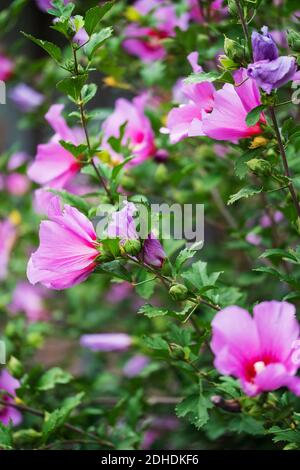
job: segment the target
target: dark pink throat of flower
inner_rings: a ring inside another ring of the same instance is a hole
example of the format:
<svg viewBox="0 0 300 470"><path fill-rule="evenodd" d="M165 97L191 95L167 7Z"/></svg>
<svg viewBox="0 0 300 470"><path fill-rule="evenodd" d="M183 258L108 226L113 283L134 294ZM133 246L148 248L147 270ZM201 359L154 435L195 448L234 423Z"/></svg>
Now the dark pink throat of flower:
<svg viewBox="0 0 300 470"><path fill-rule="evenodd" d="M244 367L245 373L245 377L248 382L254 382L254 380L257 374L261 372L267 365L278 362L277 358L276 358L272 356L265 355L261 357L258 357L247 362Z"/></svg>
<svg viewBox="0 0 300 470"><path fill-rule="evenodd" d="M145 40L145 45L148 49L149 51L153 51L161 47L161 41L169 37L168 33L164 31L159 31L155 29L151 29L148 33L148 37L146 41Z"/></svg>

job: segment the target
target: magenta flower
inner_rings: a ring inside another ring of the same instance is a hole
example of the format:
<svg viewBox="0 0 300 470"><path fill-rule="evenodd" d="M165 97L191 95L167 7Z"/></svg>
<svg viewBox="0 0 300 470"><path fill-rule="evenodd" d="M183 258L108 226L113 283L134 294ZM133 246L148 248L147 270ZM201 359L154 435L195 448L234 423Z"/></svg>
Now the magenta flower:
<svg viewBox="0 0 300 470"><path fill-rule="evenodd" d="M0 372L0 392L3 391L8 393L8 395L2 395L2 399L8 404L10 403L14 404L14 398L16 395L15 391L20 387L20 382L11 376L8 371L5 369ZM3 405L0 405L0 421L7 427L11 422L15 426L19 425L22 420L22 416L20 412L12 407Z"/></svg>
<svg viewBox="0 0 300 470"><path fill-rule="evenodd" d="M127 361L123 369L123 372L126 377L131 378L138 376L142 371L150 362L150 361L148 357L141 354L136 354Z"/></svg>
<svg viewBox="0 0 300 470"><path fill-rule="evenodd" d="M39 144L37 154L34 163L28 168L28 176L35 182L44 185L50 186L54 188L62 188L80 171L80 164L70 152L66 150L60 145L59 140L64 140L72 143L78 145L83 142L84 138L82 131L79 129L70 129L61 114L64 107L63 105L52 105L45 117L48 122L56 133L50 141L46 144Z"/></svg>
<svg viewBox="0 0 300 470"><path fill-rule="evenodd" d="M0 80L5 82L6 81L12 76L14 68L14 64L11 59L10 59L1 53L0 54Z"/></svg>
<svg viewBox="0 0 300 470"><path fill-rule="evenodd" d="M48 318L48 313L46 309L44 304L44 300L45 294L43 290L40 286L33 286L25 281L23 281L18 283L13 293L12 302L8 305L8 309L11 314L15 315L19 313L25 313L27 318L29 322L34 322L44 320Z"/></svg>
<svg viewBox="0 0 300 470"><path fill-rule="evenodd" d="M161 268L166 258L166 254L159 240L151 232L148 237L144 242L142 250L141 255L142 260L147 264L154 267Z"/></svg>
<svg viewBox="0 0 300 470"><path fill-rule="evenodd" d="M117 304L129 298L131 295L133 291L133 287L130 283L125 281L126 282L116 283L111 285L110 289L105 297L108 302L112 304Z"/></svg>
<svg viewBox="0 0 300 470"><path fill-rule="evenodd" d="M6 279L7 273L7 268L11 252L16 240L17 233L15 225L7 219L0 221L0 280Z"/></svg>
<svg viewBox="0 0 300 470"><path fill-rule="evenodd" d="M135 10L143 17L147 17L151 16L155 22L155 26L142 26L138 23L132 23L125 29L124 34L126 38L123 44L124 49L130 54L137 56L143 61L147 63L162 59L166 56L166 51L162 43L163 39L174 36L176 27L186 31L189 19L189 14L185 13L177 17L175 6L169 1L162 2L159 0L138 0L133 5Z"/></svg>
<svg viewBox="0 0 300 470"><path fill-rule="evenodd" d="M109 140L111 136L118 138L120 135L120 127L127 122L122 143L129 146L134 158L129 165L136 165L148 158L155 155L156 149L154 139L154 134L149 120L144 113L144 98L137 97L131 102L122 98L117 100L114 112L105 120L102 127L104 135L102 143L102 147L108 150L115 161L120 163L123 159L123 156L115 152L109 144Z"/></svg>
<svg viewBox="0 0 300 470"><path fill-rule="evenodd" d="M300 395L300 378L295 376L300 364L296 357L295 349L299 336L299 325L296 319L294 306L286 302L268 301L255 305L253 317L245 310L237 306L230 306L218 312L212 322L212 329L213 333L211 347L215 355L214 365L221 374L234 376L238 378L245 393L251 397L263 392L275 390L282 387L288 387L295 395Z"/></svg>
<svg viewBox="0 0 300 470"><path fill-rule="evenodd" d="M27 276L30 283L35 284L39 282L49 288L58 290L71 287L84 281L92 273L96 266L96 259L99 255L97 237L95 230L91 222L81 213L76 208L66 205L62 211L57 197L52 202L52 206L49 215L50 220L41 222L39 235L40 239L40 245L37 251L31 255L27 269Z"/></svg>
<svg viewBox="0 0 300 470"><path fill-rule="evenodd" d="M11 194L15 196L21 196L25 194L29 191L30 186L30 182L27 176L26 175L15 172L14 172L10 174L5 178L5 184L7 191Z"/></svg>
<svg viewBox="0 0 300 470"><path fill-rule="evenodd" d="M279 52L277 47L272 37L268 32L268 27L264 26L262 30L263 35L255 31L252 34L252 39L253 57L255 62L265 60L276 60L279 56Z"/></svg>
<svg viewBox="0 0 300 470"><path fill-rule="evenodd" d="M21 166L29 159L29 155L25 152L19 151L21 152L16 152L13 154L11 156L8 162L7 167L8 170L11 171L15 170Z"/></svg>
<svg viewBox="0 0 300 470"><path fill-rule="evenodd" d="M96 352L101 351L101 352L124 351L131 347L132 341L131 337L126 334L122 333L104 333L102 334L88 334L84 335L80 338L80 342L81 346L85 347L92 350Z"/></svg>
<svg viewBox="0 0 300 470"><path fill-rule="evenodd" d="M38 107L44 102L45 98L42 94L38 92L24 83L21 83L17 85L10 91L9 95L13 102L19 107L21 111L25 112L29 112L34 110Z"/></svg>
<svg viewBox="0 0 300 470"><path fill-rule="evenodd" d="M177 97L184 97L184 103L182 106L172 109L169 114L167 120L167 127L171 142L175 143L189 136L204 135L202 129L202 119L206 112L210 112L213 108L215 87L211 83L207 82L203 82L198 84L186 84L182 83L180 88L175 89ZM187 58L191 65L194 72L198 73L202 71L202 69L198 64L198 52L192 52Z"/></svg>
<svg viewBox="0 0 300 470"><path fill-rule="evenodd" d="M72 41L78 45L78 46L82 46L88 42L89 40L89 36L85 29L84 28L80 28L76 33L73 38Z"/></svg>
<svg viewBox="0 0 300 470"><path fill-rule="evenodd" d="M220 16L224 16L227 12L227 8L222 7L223 0L215 0L208 4L207 8L209 9L209 16L210 20L216 20L220 18ZM201 2L198 0L188 0L188 4L190 7L190 19L194 21L199 23L203 23L204 19L203 10L201 6Z"/></svg>
<svg viewBox="0 0 300 470"><path fill-rule="evenodd" d="M37 5L41 10L46 11L50 9L51 9L52 5L52 0L36 0ZM66 4L73 0L64 0L65 5Z"/></svg>
<svg viewBox="0 0 300 470"><path fill-rule="evenodd" d="M249 65L247 70L248 76L256 80L258 86L264 90L267 94L271 93L273 89L279 88L293 79L295 74L297 70L296 59L293 57L286 56L282 56L274 60L269 61L265 60L259 61Z"/></svg>

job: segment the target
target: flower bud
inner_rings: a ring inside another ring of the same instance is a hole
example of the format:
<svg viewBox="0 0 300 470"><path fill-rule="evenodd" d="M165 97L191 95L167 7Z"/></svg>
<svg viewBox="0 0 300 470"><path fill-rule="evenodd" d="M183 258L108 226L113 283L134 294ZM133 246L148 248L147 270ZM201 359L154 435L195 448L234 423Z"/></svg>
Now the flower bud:
<svg viewBox="0 0 300 470"><path fill-rule="evenodd" d="M224 50L227 57L233 61L238 64L243 61L244 61L245 57L245 50L243 46L236 41L230 39L225 36L224 46Z"/></svg>
<svg viewBox="0 0 300 470"><path fill-rule="evenodd" d="M159 164L156 170L155 175L155 179L156 183L161 184L162 184L166 183L169 179L169 173L167 167L163 164Z"/></svg>
<svg viewBox="0 0 300 470"><path fill-rule="evenodd" d="M175 284L169 289L169 293L171 297L175 300L180 300L178 301L184 300L187 298L188 294L188 290L186 286L182 284Z"/></svg>
<svg viewBox="0 0 300 470"><path fill-rule="evenodd" d="M288 33L288 42L289 46L292 50L296 52L300 52L300 33L297 32L293 30L289 30Z"/></svg>
<svg viewBox="0 0 300 470"><path fill-rule="evenodd" d="M11 357L7 365L7 368L12 375L14 376L12 377L18 378L18 379L22 377L24 371L21 363L16 357L12 356Z"/></svg>
<svg viewBox="0 0 300 470"><path fill-rule="evenodd" d="M128 239L130 240L126 240L122 245L122 247L127 254L133 255L137 255L141 250L141 244L140 240L134 239Z"/></svg>
<svg viewBox="0 0 300 470"><path fill-rule="evenodd" d="M254 173L261 176L265 176L270 175L272 169L271 165L267 160L259 159L253 158L255 159L252 159L246 163L249 169Z"/></svg>
<svg viewBox="0 0 300 470"><path fill-rule="evenodd" d="M263 160L259 158L253 158L247 162L248 169L249 167L251 171L257 175L262 176L267 176L271 174L272 168L271 163L266 160Z"/></svg>

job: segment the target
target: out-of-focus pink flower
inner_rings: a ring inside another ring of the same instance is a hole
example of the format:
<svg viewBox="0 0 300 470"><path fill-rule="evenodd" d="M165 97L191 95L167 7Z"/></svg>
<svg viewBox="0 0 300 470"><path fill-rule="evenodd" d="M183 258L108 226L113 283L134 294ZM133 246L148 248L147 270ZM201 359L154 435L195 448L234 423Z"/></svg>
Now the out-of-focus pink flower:
<svg viewBox="0 0 300 470"><path fill-rule="evenodd" d="M163 435L168 432L172 432L179 427L179 420L174 417L170 416L164 416L166 417L154 418L149 428L144 435L143 443L142 444L142 448L146 450L150 449L156 440L158 439Z"/></svg>
<svg viewBox="0 0 300 470"><path fill-rule="evenodd" d="M138 23L132 23L125 29L124 34L126 38L122 45L128 53L136 56L147 63L165 58L166 51L162 43L163 39L174 36L176 27L186 31L189 19L189 13L187 12L177 17L175 6L169 1L162 2L159 0L139 0L134 3L133 7L141 17L147 17L151 16L155 22L155 26L143 26Z"/></svg>
<svg viewBox="0 0 300 470"><path fill-rule="evenodd" d="M136 376L140 374L145 367L150 363L150 361L148 357L141 354L136 354L138 355L135 355L127 361L123 369L123 372L126 377L131 378Z"/></svg>
<svg viewBox="0 0 300 470"><path fill-rule="evenodd" d="M102 147L108 150L111 155L116 162L121 162L124 157L114 151L109 143L109 139L113 137L117 138L120 137L120 127L126 123L124 135L122 142L123 146L128 145L134 157L128 165L135 165L139 164L148 158L155 155L156 149L154 139L154 133L152 129L150 121L144 112L144 98L137 97L131 102L122 98L117 100L114 111L105 121L102 127L104 135L102 143Z"/></svg>
<svg viewBox="0 0 300 470"><path fill-rule="evenodd" d="M111 215L111 220L108 225L107 230L107 234L108 238L119 238L123 241L127 240L138 239L138 236L135 225L134 217L133 217L137 210L134 204L126 201L123 208L121 210L113 212Z"/></svg>
<svg viewBox="0 0 300 470"><path fill-rule="evenodd" d="M99 351L105 352L120 351L124 351L131 347L132 341L131 337L126 334L122 333L104 333L102 334L91 334L83 335L80 339L80 345L96 352Z"/></svg>
<svg viewBox="0 0 300 470"><path fill-rule="evenodd" d="M3 394L2 398L7 404L15 402L13 397L17 396L15 391L20 387L20 382L10 375L8 371L5 369L0 372L0 391L8 392L8 395ZM15 426L19 425L22 420L22 416L20 412L14 408L9 406L1 405L0 410L0 422L6 426L7 426L11 423Z"/></svg>
<svg viewBox="0 0 300 470"><path fill-rule="evenodd" d="M85 29L83 28L82 28L77 31L72 40L75 43L79 46L83 46L85 44L89 41L89 36Z"/></svg>
<svg viewBox="0 0 300 470"><path fill-rule="evenodd" d="M10 220L7 219L0 221L0 280L6 279L7 273L7 268L11 252L12 249L16 240L17 233L16 228Z"/></svg>
<svg viewBox="0 0 300 470"><path fill-rule="evenodd" d="M70 129L62 115L64 105L52 105L45 117L48 122L56 133L52 139L46 144L41 144L38 146L37 153L35 160L28 170L28 175L33 181L42 185L46 185L55 188L62 188L80 171L80 163L70 152L66 150L60 145L59 140L68 141L77 146L84 141L84 137L82 131L78 129Z"/></svg>
<svg viewBox="0 0 300 470"><path fill-rule="evenodd" d="M253 232L248 233L246 237L246 241L251 244L255 246L259 246L261 244L262 240L261 236L256 233L252 231Z"/></svg>
<svg viewBox="0 0 300 470"><path fill-rule="evenodd" d="M144 242L141 254L143 261L147 264L154 267L161 268L166 258L166 254L159 240L151 232L148 237Z"/></svg>
<svg viewBox="0 0 300 470"><path fill-rule="evenodd" d="M177 97L183 96L184 98L185 104L171 110L167 119L167 128L170 135L170 139L173 144L188 136L203 135L202 126L202 119L206 112L210 112L213 108L215 87L209 82L204 82L197 84L186 84L182 82L181 89L177 86ZM203 70L198 64L198 52L193 52L187 57L195 73L199 73Z"/></svg>
<svg viewBox="0 0 300 470"><path fill-rule="evenodd" d="M116 304L121 302L125 300L132 294L133 290L133 286L128 282L123 282L119 283L115 283L111 285L111 287L106 296L106 300L112 304Z"/></svg>
<svg viewBox="0 0 300 470"><path fill-rule="evenodd" d="M30 322L34 322L47 319L48 315L44 302L45 293L40 286L33 286L25 281L23 281L18 283L13 293L12 302L8 306L10 313L14 315L20 313L25 313L27 318Z"/></svg>
<svg viewBox="0 0 300 470"><path fill-rule="evenodd" d="M93 224L81 213L74 207L65 204L63 211L60 206L59 197L51 200L49 211L49 216L50 220L41 222L39 235L40 239L40 245L37 251L31 255L27 269L27 277L31 284L35 284L39 282L49 288L54 289L63 289L71 287L84 281L94 271L96 264L96 259L99 255L97 237Z"/></svg>
<svg viewBox="0 0 300 470"><path fill-rule="evenodd" d="M299 325L296 319L294 306L286 302L268 301L255 305L253 317L245 310L237 306L230 306L217 313L212 322L213 333L211 347L215 355L214 365L221 374L234 376L238 378L245 393L251 397L266 391L272 391L282 387L287 387L296 395L300 396L300 378L295 376L300 364L295 358L295 345L299 338Z"/></svg>
<svg viewBox="0 0 300 470"><path fill-rule="evenodd" d="M221 17L226 15L227 11L227 8L223 7L222 8L223 0L215 0L211 2L207 8L209 9L209 19L215 21ZM190 7L190 18L196 22L201 23L205 20L203 12L203 8L201 6L201 2L198 0L187 0Z"/></svg>
<svg viewBox="0 0 300 470"><path fill-rule="evenodd" d="M26 175L14 172L14 173L9 174L5 179L5 185L8 192L13 195L17 196L21 196L25 194L29 190L30 186L30 182L27 176Z"/></svg>
<svg viewBox="0 0 300 470"><path fill-rule="evenodd" d="M46 11L50 9L51 9L52 5L52 0L36 0L37 5L41 10ZM73 0L64 0L65 5L66 4Z"/></svg>
<svg viewBox="0 0 300 470"><path fill-rule="evenodd" d="M42 94L38 92L31 87L24 83L20 83L10 90L9 95L13 102L19 107L21 111L25 112L29 112L34 110L38 107L44 102L45 98Z"/></svg>
<svg viewBox="0 0 300 470"><path fill-rule="evenodd" d="M0 80L3 81L7 81L12 76L14 68L14 64L11 59L10 59L1 53L0 54Z"/></svg>
<svg viewBox="0 0 300 470"><path fill-rule="evenodd" d="M29 159L29 155L25 152L19 151L21 152L16 152L13 154L11 156L9 160L7 165L7 169L10 171L14 171L15 170L24 164Z"/></svg>
<svg viewBox="0 0 300 470"><path fill-rule="evenodd" d="M278 223L284 219L282 212L278 211L275 211L273 215L273 221L271 218L268 214L265 214L261 217L260 222L261 227L266 228L271 227L273 222Z"/></svg>

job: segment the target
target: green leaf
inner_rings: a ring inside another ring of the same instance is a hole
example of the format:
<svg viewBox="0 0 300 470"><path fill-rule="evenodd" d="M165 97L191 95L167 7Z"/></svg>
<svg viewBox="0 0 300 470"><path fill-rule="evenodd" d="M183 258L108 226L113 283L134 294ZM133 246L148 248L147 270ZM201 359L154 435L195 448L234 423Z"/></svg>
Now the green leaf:
<svg viewBox="0 0 300 470"><path fill-rule="evenodd" d="M88 146L84 144L77 145L77 146L70 142L64 141L65 140L60 140L59 143L68 151L75 157L77 158L81 156L88 150Z"/></svg>
<svg viewBox="0 0 300 470"><path fill-rule="evenodd" d="M84 395L84 393L80 393L65 400L62 407L49 414L49 413L46 414L42 429L42 439L44 443L55 433L63 426L71 413L81 402Z"/></svg>
<svg viewBox="0 0 300 470"><path fill-rule="evenodd" d="M143 339L145 346L149 348L150 349L164 351L169 351L169 346L167 342L159 335L153 335L150 337L144 336Z"/></svg>
<svg viewBox="0 0 300 470"><path fill-rule="evenodd" d="M58 384L65 384L69 383L72 379L73 378L71 374L57 367L54 367L43 374L37 384L37 389L41 391L49 390L54 388Z"/></svg>
<svg viewBox="0 0 300 470"><path fill-rule="evenodd" d="M31 35L24 32L20 32L28 39L29 39L36 44L46 51L57 63L60 63L62 59L62 53L60 48L51 42L38 39Z"/></svg>
<svg viewBox="0 0 300 470"><path fill-rule="evenodd" d="M63 202L72 206L78 209L78 210L86 215L88 214L90 206L89 205L83 198L74 194L70 193L65 190L60 190L48 189L46 190L62 198Z"/></svg>
<svg viewBox="0 0 300 470"><path fill-rule="evenodd" d="M83 86L82 91L82 98L83 104L86 104L93 99L97 92L97 85L93 83L86 85Z"/></svg>
<svg viewBox="0 0 300 470"><path fill-rule="evenodd" d="M81 75L69 77L64 79L57 83L57 88L63 93L67 95L72 98L75 102L79 101L81 97L81 92L84 85L89 75L85 74L81 74Z"/></svg>
<svg viewBox="0 0 300 470"><path fill-rule="evenodd" d="M131 276L130 274L123 265L121 261L117 260L113 260L115 261L100 264L95 270L96 273L100 273L109 274L121 279L131 282Z"/></svg>
<svg viewBox="0 0 300 470"><path fill-rule="evenodd" d="M243 198L248 198L258 194L262 192L262 188L246 187L245 187L241 189L241 190L234 194L230 196L228 201L227 204L230 205L234 203Z"/></svg>
<svg viewBox="0 0 300 470"><path fill-rule="evenodd" d="M247 174L249 169L247 165L247 162L252 159L261 152L261 149L252 149L254 150L249 150L242 155L238 157L237 158L235 162L234 169L236 174L238 178L243 179Z"/></svg>
<svg viewBox="0 0 300 470"><path fill-rule="evenodd" d="M5 426L0 420L0 449L4 449L8 450L13 448L13 442L12 431L10 427L11 426Z"/></svg>
<svg viewBox="0 0 300 470"><path fill-rule="evenodd" d="M208 422L209 418L208 409L212 408L213 406L210 400L201 393L199 395L195 394L190 396L186 398L180 403L176 407L176 413L179 418L187 418L198 430L202 427Z"/></svg>
<svg viewBox="0 0 300 470"><path fill-rule="evenodd" d="M202 242L197 242L199 243L196 243L192 246L188 248L183 248L185 249L181 250L176 259L175 264L175 273L179 273L181 269L187 260L193 257L194 257L200 246L202 246Z"/></svg>
<svg viewBox="0 0 300 470"><path fill-rule="evenodd" d="M113 0L112 2L108 2L101 6L96 6L88 10L85 17L85 29L88 34L91 35L93 34L98 24L101 20L112 7L114 4Z"/></svg>
<svg viewBox="0 0 300 470"><path fill-rule="evenodd" d="M155 275L154 277L152 273L148 273L145 269L140 269L138 272L136 280L137 286L136 284L135 289L138 295L144 299L148 300L153 295L156 284L156 280Z"/></svg>
<svg viewBox="0 0 300 470"><path fill-rule="evenodd" d="M207 288L207 287L211 288L214 287L218 279L222 272L214 272L209 275L207 272L207 263L202 261L198 261L191 266L187 271L182 274L182 277L193 287L199 292L203 291L203 287Z"/></svg>
<svg viewBox="0 0 300 470"><path fill-rule="evenodd" d="M211 71L211 72L204 73L206 72L197 73L193 73L187 77L184 81L185 84L195 84L205 82L213 82L220 78L220 73L215 71Z"/></svg>
<svg viewBox="0 0 300 470"><path fill-rule="evenodd" d="M145 305L141 307L138 311L139 314L143 314L149 318L156 318L154 317L169 315L167 314L172 313L167 309L163 309L156 307L155 307L150 304L145 304Z"/></svg>
<svg viewBox="0 0 300 470"><path fill-rule="evenodd" d="M89 41L84 48L85 51L88 56L89 59L91 59L98 48L108 39L112 36L113 32L113 28L110 26L103 29L99 32L92 35Z"/></svg>
<svg viewBox="0 0 300 470"><path fill-rule="evenodd" d="M266 105L259 105L251 110L247 115L246 118L246 123L248 127L251 127L255 125L259 120L262 112L266 109Z"/></svg>

